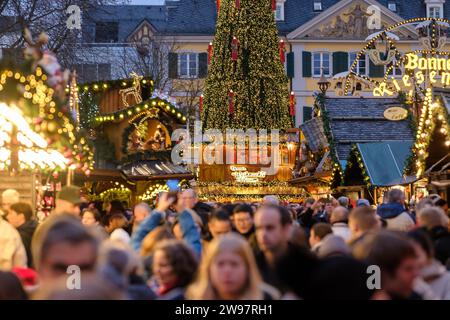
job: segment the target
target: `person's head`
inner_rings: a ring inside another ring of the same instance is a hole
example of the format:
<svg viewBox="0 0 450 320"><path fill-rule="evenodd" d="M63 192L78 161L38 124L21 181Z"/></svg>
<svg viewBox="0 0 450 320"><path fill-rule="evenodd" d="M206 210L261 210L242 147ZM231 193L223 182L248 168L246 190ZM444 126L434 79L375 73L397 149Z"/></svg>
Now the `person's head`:
<svg viewBox="0 0 450 320"><path fill-rule="evenodd" d="M108 226L106 226L106 229L108 233L112 233L115 230L121 228L126 228L128 225L128 221L126 217L123 214L119 213L115 213L109 217L108 224Z"/></svg>
<svg viewBox="0 0 450 320"><path fill-rule="evenodd" d="M111 214L116 213L124 213L125 211L125 209L122 202L119 200L113 200L106 205L106 209L107 213Z"/></svg>
<svg viewBox="0 0 450 320"><path fill-rule="evenodd" d="M0 271L0 300L27 300L28 297L23 287L19 278L12 272L8 272Z"/></svg>
<svg viewBox="0 0 450 320"><path fill-rule="evenodd" d="M227 234L212 241L207 248L206 253L202 260L196 280L188 289L187 294L189 298L198 300L211 299L226 300L231 299L235 300L240 299L252 300L257 299L263 299L261 288L262 281L252 252L249 245L244 238L236 234Z"/></svg>
<svg viewBox="0 0 450 320"><path fill-rule="evenodd" d="M16 228L20 227L22 225L33 218L33 212L32 208L29 204L20 202L11 205L6 217L8 221L8 222Z"/></svg>
<svg viewBox="0 0 450 320"><path fill-rule="evenodd" d="M328 234L332 234L333 232L330 224L324 223L317 223L312 226L310 233L309 242L309 243L311 247L315 246L316 245L322 241Z"/></svg>
<svg viewBox="0 0 450 320"><path fill-rule="evenodd" d="M247 204L241 204L237 206L236 206L234 210L233 209L234 220L234 224L237 231L241 234L245 234L249 232L252 228L253 226L253 218L254 212L251 206Z"/></svg>
<svg viewBox="0 0 450 320"><path fill-rule="evenodd" d="M321 200L321 201L324 205L324 210L328 215L332 215L331 214L335 207L332 199L325 199L327 198Z"/></svg>
<svg viewBox="0 0 450 320"><path fill-rule="evenodd" d="M80 213L80 206L82 202L80 191L80 188L75 186L64 186L57 194L55 203L55 207L54 214L69 214L74 216L79 217Z"/></svg>
<svg viewBox="0 0 450 320"><path fill-rule="evenodd" d="M133 216L134 214L134 222L139 224L140 223L147 217L150 215L151 211L149 205L143 202L138 204L134 207Z"/></svg>
<svg viewBox="0 0 450 320"><path fill-rule="evenodd" d="M388 293L391 297L400 298L407 298L412 294L413 290L414 281L418 275L418 264L416 251L411 241L404 234L397 232L383 230L376 232L371 232L360 241L353 246L353 253L354 257L371 265L375 265L379 267L381 272L381 288Z"/></svg>
<svg viewBox="0 0 450 320"><path fill-rule="evenodd" d="M6 212L9 210L11 205L19 202L20 200L20 195L18 191L13 189L6 189L2 194L2 209Z"/></svg>
<svg viewBox="0 0 450 320"><path fill-rule="evenodd" d="M92 209L88 208L89 209L84 209L81 215L81 221L83 225L88 226L94 226L99 225L101 219L101 215L100 214L96 209Z"/></svg>
<svg viewBox="0 0 450 320"><path fill-rule="evenodd" d="M429 207L433 207L434 205L434 204L433 200L428 197L425 197L418 202L415 207L416 212L418 212L425 208Z"/></svg>
<svg viewBox="0 0 450 320"><path fill-rule="evenodd" d="M153 263L152 267L154 276L159 284L164 286L183 287L187 286L192 280L197 269L197 261L192 251L184 242L177 240L165 240L157 244L154 251L153 258Z"/></svg>
<svg viewBox="0 0 450 320"><path fill-rule="evenodd" d="M349 212L347 208L342 206L338 206L331 212L330 221L331 225L332 224L339 222L348 222L348 218Z"/></svg>
<svg viewBox="0 0 450 320"><path fill-rule="evenodd" d="M329 233L322 239L320 248L317 253L319 258L325 258L333 256L351 256L351 251L343 238L339 236Z"/></svg>
<svg viewBox="0 0 450 320"><path fill-rule="evenodd" d="M370 203L367 199L361 198L362 199L358 199L356 203L356 207L362 207L360 206L370 207Z"/></svg>
<svg viewBox="0 0 450 320"><path fill-rule="evenodd" d="M198 200L197 196L194 190L192 189L186 189L181 193L181 197L180 198L185 208L193 209L196 204L197 204Z"/></svg>
<svg viewBox="0 0 450 320"><path fill-rule="evenodd" d="M349 202L349 198L344 196L340 197L339 196L338 201L339 205L343 207L348 208Z"/></svg>
<svg viewBox="0 0 450 320"><path fill-rule="evenodd" d="M307 198L305 201L304 206L305 204L305 208L309 208L315 203L315 199L313 198Z"/></svg>
<svg viewBox="0 0 450 320"><path fill-rule="evenodd" d="M445 200L441 198L435 201L435 206L439 207L443 210L445 211L443 212L447 212L449 208L448 206L448 202Z"/></svg>
<svg viewBox="0 0 450 320"><path fill-rule="evenodd" d="M279 199L274 195L267 195L263 197L262 204L265 205L279 205Z"/></svg>
<svg viewBox="0 0 450 320"><path fill-rule="evenodd" d="M292 220L289 211L284 207L273 205L264 205L259 208L255 214L255 222L256 236L259 248L264 252L278 253L282 253L287 245L290 235Z"/></svg>
<svg viewBox="0 0 450 320"><path fill-rule="evenodd" d="M230 218L227 212L224 211L219 209L214 211L209 218L208 227L212 237L215 238L217 237L225 234L231 232L232 229L231 222Z"/></svg>
<svg viewBox="0 0 450 320"><path fill-rule="evenodd" d="M51 280L67 274L68 267L74 265L78 266L82 272L87 271L92 271L96 264L98 249L98 242L95 236L86 229L76 217L66 215L60 216L53 216L47 219L36 231L33 237L32 244L32 250L34 265L39 275L41 280Z"/></svg>
<svg viewBox="0 0 450 320"><path fill-rule="evenodd" d="M437 226L447 227L448 219L442 209L438 207L428 207L428 206L418 211L417 216L418 226L423 227L429 230Z"/></svg>
<svg viewBox="0 0 450 320"><path fill-rule="evenodd" d="M414 246L416 250L416 254L418 258L419 267L420 269L424 267L432 262L434 257L434 248L433 243L428 233L424 230L419 228L408 232L407 236L413 240Z"/></svg>
<svg viewBox="0 0 450 320"><path fill-rule="evenodd" d="M397 203L404 204L405 198L404 192L402 190L394 188L389 191L387 196L388 200L388 203Z"/></svg>
<svg viewBox="0 0 450 320"><path fill-rule="evenodd" d="M167 227L163 226L159 226L154 229L149 233L147 235L144 239L142 243L140 254L143 258L144 257L152 255L157 244L162 241L167 239L171 239L175 238L171 231Z"/></svg>
<svg viewBox="0 0 450 320"><path fill-rule="evenodd" d="M352 210L349 215L349 228L351 232L351 238L354 239L358 238L367 232L371 230L378 229L379 225L374 208L362 206L364 207L358 207Z"/></svg>

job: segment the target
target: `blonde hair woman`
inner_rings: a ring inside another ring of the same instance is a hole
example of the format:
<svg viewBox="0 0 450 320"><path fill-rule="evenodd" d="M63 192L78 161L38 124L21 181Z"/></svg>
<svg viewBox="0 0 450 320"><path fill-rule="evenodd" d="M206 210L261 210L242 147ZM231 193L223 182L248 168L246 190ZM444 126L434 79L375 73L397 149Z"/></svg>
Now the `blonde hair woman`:
<svg viewBox="0 0 450 320"><path fill-rule="evenodd" d="M235 234L227 234L216 238L209 244L205 255L202 260L197 278L187 289L186 295L187 299L200 300L268 300L280 297L277 290L263 283L252 252L249 245L242 236Z"/></svg>

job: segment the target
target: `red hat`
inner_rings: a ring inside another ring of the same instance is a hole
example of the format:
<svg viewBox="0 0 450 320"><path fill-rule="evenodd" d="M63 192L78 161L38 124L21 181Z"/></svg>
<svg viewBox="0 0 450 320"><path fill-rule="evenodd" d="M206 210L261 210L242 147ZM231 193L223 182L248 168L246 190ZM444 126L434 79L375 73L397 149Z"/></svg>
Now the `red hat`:
<svg viewBox="0 0 450 320"><path fill-rule="evenodd" d="M17 267L12 269L12 273L13 271L18 277L21 281L24 287L32 287L37 285L37 274L33 269L29 268L21 268Z"/></svg>

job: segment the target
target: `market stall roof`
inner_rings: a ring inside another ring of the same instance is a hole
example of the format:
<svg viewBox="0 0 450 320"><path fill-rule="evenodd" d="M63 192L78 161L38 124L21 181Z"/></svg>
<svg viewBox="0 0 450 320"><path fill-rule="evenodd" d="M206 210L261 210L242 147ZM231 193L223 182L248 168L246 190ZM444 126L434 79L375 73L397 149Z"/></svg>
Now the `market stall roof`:
<svg viewBox="0 0 450 320"><path fill-rule="evenodd" d="M399 121L392 121L385 118L384 113L386 109L396 106L401 106L400 102L396 99L388 98L327 98L325 101L325 106L329 123L336 148L337 157L340 161L347 160L350 153L352 144L357 143L386 142L384 141L413 141L413 134L407 119Z"/></svg>
<svg viewBox="0 0 450 320"><path fill-rule="evenodd" d="M166 179L180 178L185 179L189 179L193 178L193 174L185 168L181 166L174 164L167 160L144 160L140 161L137 161L124 165L120 168L122 172L128 179L133 180L143 180Z"/></svg>
<svg viewBox="0 0 450 320"><path fill-rule="evenodd" d="M407 184L414 182L417 178L413 177L404 177L403 174L404 168L406 161L410 154L412 145L412 140L407 141L390 141L375 143L358 143L356 144L367 172L370 178L372 186L389 186Z"/></svg>

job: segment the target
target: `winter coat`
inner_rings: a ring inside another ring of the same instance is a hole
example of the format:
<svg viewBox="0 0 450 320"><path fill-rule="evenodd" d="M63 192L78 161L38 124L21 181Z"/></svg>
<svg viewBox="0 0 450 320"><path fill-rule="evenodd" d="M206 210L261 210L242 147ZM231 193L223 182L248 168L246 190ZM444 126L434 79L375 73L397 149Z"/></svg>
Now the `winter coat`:
<svg viewBox="0 0 450 320"><path fill-rule="evenodd" d="M37 221L33 220L29 220L17 228L17 230L19 233L26 252L27 258L27 263L29 267L32 267L31 243L33 235L38 225Z"/></svg>
<svg viewBox="0 0 450 320"><path fill-rule="evenodd" d="M0 270L4 270L8 271L15 267L27 268L27 260L26 251L22 242L19 232L11 225L7 222L0 218Z"/></svg>
<svg viewBox="0 0 450 320"><path fill-rule="evenodd" d="M378 215L387 222L387 229L394 230L402 231L406 232L411 230L416 225L412 217L400 203L388 203L386 204L382 204L378 207L377 212Z"/></svg>
<svg viewBox="0 0 450 320"><path fill-rule="evenodd" d="M347 223L341 222L337 222L332 225L333 234L337 236L339 236L344 239L345 242L349 241L351 237L351 232L349 228Z"/></svg>
<svg viewBox="0 0 450 320"><path fill-rule="evenodd" d="M450 300L450 272L446 270L445 266L435 259L431 264L423 268L421 272L421 276L428 284L438 299L445 300Z"/></svg>

